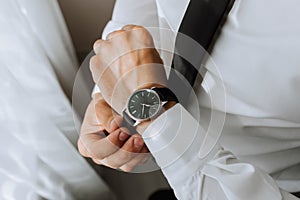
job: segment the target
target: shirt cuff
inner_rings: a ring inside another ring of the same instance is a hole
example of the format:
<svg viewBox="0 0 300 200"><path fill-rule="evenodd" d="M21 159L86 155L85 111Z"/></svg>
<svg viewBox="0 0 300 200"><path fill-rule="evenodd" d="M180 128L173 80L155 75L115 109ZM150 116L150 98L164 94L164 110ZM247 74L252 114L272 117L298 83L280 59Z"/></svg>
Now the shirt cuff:
<svg viewBox="0 0 300 200"><path fill-rule="evenodd" d="M166 177L171 185L175 187L176 185L181 183L189 178L202 168L205 163L216 155L220 148L217 144L205 158L200 158L199 154L200 148L205 137L206 132L184 107L177 103L176 105L164 113L151 123L149 127L144 132L142 136L147 146Z"/></svg>

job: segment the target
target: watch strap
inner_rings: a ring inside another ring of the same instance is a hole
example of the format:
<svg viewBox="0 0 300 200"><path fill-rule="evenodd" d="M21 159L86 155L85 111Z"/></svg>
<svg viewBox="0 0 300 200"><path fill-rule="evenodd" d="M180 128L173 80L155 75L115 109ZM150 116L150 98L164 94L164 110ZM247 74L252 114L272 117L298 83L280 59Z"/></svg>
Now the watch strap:
<svg viewBox="0 0 300 200"><path fill-rule="evenodd" d="M162 102L163 101L174 101L178 103L178 100L175 94L168 88L152 88L152 90L154 90L159 96Z"/></svg>
<svg viewBox="0 0 300 200"><path fill-rule="evenodd" d="M168 88L152 88L152 90L153 90L158 94L161 101L173 101L178 102L178 100L175 94ZM137 132L134 125L135 125L136 121L137 120L132 119L126 111L126 109L122 112L123 116L123 119L121 124L120 127L123 127L128 129L131 135L136 134Z"/></svg>
<svg viewBox="0 0 300 200"><path fill-rule="evenodd" d="M136 122L135 120L130 117L126 111L125 109L122 113L123 115L123 119L121 124L120 127L124 127L128 129L130 133L129 134L133 135L137 133L137 132L134 126Z"/></svg>

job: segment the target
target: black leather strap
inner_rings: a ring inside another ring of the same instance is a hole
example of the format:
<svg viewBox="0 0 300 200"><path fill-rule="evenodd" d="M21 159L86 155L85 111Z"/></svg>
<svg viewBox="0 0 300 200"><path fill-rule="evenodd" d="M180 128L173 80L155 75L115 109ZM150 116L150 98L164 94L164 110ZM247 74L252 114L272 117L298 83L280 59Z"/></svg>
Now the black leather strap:
<svg viewBox="0 0 300 200"><path fill-rule="evenodd" d="M178 102L178 100L175 94L168 88L152 88L159 96L162 102L163 101L173 101Z"/></svg>

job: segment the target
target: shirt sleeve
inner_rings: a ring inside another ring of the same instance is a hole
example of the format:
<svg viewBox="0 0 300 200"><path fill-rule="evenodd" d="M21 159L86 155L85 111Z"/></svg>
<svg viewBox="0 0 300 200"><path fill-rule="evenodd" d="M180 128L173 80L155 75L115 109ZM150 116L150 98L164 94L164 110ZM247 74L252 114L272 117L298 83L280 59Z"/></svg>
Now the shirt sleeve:
<svg viewBox="0 0 300 200"><path fill-rule="evenodd" d="M223 149L220 145L216 145L204 159L199 156L199 151L205 134L204 130L194 118L178 103L159 117L147 128L143 134L144 140L174 191L179 200L192 200L213 199L220 200L224 199L235 200L253 200L270 199L274 200L285 199L299 199L284 191L280 190L275 181L265 172L248 163L240 161L230 152Z"/></svg>
<svg viewBox="0 0 300 200"><path fill-rule="evenodd" d="M156 4L156 0L149 0L145 1L139 0L116 0L114 8L112 18L107 24L104 29L102 35L102 39L106 39L106 37L110 32L121 29L124 25L131 24L138 25L146 27L159 27L158 21L158 17ZM95 85L94 89L92 93L93 95L100 92L100 89ZM156 35L152 34L153 37L156 37ZM155 38L156 41L159 38Z"/></svg>

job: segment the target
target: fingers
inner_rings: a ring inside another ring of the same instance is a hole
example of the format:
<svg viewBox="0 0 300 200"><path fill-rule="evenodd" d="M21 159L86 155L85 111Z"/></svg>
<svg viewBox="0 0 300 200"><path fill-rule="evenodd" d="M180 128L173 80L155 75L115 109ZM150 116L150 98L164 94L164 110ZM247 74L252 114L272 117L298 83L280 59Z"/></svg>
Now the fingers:
<svg viewBox="0 0 300 200"><path fill-rule="evenodd" d="M146 146L144 146L139 154L132 159L126 163L122 166L120 168L122 171L129 172L133 170L137 165L142 164L149 160L150 156L151 158L151 153L150 155L149 151Z"/></svg>
<svg viewBox="0 0 300 200"><path fill-rule="evenodd" d="M154 43L151 35L146 28L137 25L133 25L129 24L131 25L125 25L122 29L118 30L112 32L107 35L106 40L102 40L100 39L95 42L93 46L93 48L96 54L105 54L106 52L110 52L111 47L113 46L117 47L118 50L122 50L121 51L117 53L125 53L125 50L129 50L127 48L123 48L124 44L125 41L125 43L130 41L130 38L134 38L134 40L138 41L140 38L141 42L137 42L133 45L134 49L147 48L153 48L154 47ZM122 41L123 45L119 45Z"/></svg>
<svg viewBox="0 0 300 200"><path fill-rule="evenodd" d="M120 129L117 129L104 138L102 138L95 134L90 134L84 135L80 137L81 149L86 149L82 152L85 152L85 155L94 159L102 160L118 151L125 141L129 136L125 137L125 140L120 138L122 134L124 134Z"/></svg>
<svg viewBox="0 0 300 200"><path fill-rule="evenodd" d="M120 29L122 30L117 30L112 32L107 35L106 39L109 40L115 37L117 37L126 32L125 31L124 29Z"/></svg>
<svg viewBox="0 0 300 200"><path fill-rule="evenodd" d="M124 26L123 25L122 30L128 31L132 30L136 28L141 28L141 26L133 25L134 24L129 24Z"/></svg>
<svg viewBox="0 0 300 200"><path fill-rule="evenodd" d="M96 54L99 54L101 49L100 46L101 48L101 44L105 44L105 41L104 41L100 39L99 39L94 43L93 48L93 49Z"/></svg>
<svg viewBox="0 0 300 200"><path fill-rule="evenodd" d="M120 169L125 172L131 172L137 165L142 164L146 162L151 158L151 153L150 155L149 151L146 146L143 146L142 150L140 152L136 153L132 153L132 155L136 155L133 158L120 167L118 168ZM119 164L115 165L117 164L109 163L111 162L107 159L100 160L96 159L92 159L94 163L112 168L117 169ZM122 161L125 162L125 161L126 160ZM122 163L121 161L120 163Z"/></svg>
<svg viewBox="0 0 300 200"><path fill-rule="evenodd" d="M122 121L122 117L117 114L110 106L102 97L103 96L95 96L95 105L94 103L95 108L95 112L96 118L99 124L103 124L102 125L106 131L111 132L117 130Z"/></svg>
<svg viewBox="0 0 300 200"><path fill-rule="evenodd" d="M79 153L83 156L85 157L89 157L89 155L88 151L86 147L87 146L83 144L81 139L79 137L77 144Z"/></svg>
<svg viewBox="0 0 300 200"><path fill-rule="evenodd" d="M101 133L104 129L104 127L100 124L96 118L95 109L95 100L92 100L88 106L85 114L83 122L81 128L80 135L82 135L94 133Z"/></svg>
<svg viewBox="0 0 300 200"><path fill-rule="evenodd" d="M115 169L119 168L125 171L130 171L137 165L144 161L148 157L146 153L148 151L140 135L135 135L131 137L127 134L128 130L125 128L118 128L118 123L120 122L112 123L121 119L119 116L115 115L109 105L105 103L101 94L95 94L93 100L88 106L82 127L81 134L78 143L79 152L86 157L91 157L95 163L107 166ZM106 128L112 130L106 137L104 132ZM114 120L113 116L116 116L117 120Z"/></svg>
<svg viewBox="0 0 300 200"><path fill-rule="evenodd" d="M112 110L109 105L105 102L100 94L96 94L88 107L82 124L81 133L78 142L78 147L79 151L83 156L90 157L97 159L102 159L109 155L110 155L117 151L130 136L117 127L120 120L120 116L116 115ZM106 137L103 131L108 131L110 134Z"/></svg>
<svg viewBox="0 0 300 200"><path fill-rule="evenodd" d="M130 137L128 133L127 135L126 129L120 129L118 124L121 124L122 118L115 113L107 103L106 103L101 94L95 94L93 99L89 105L86 112L81 131L81 134L78 143L78 148L80 152L83 156L90 157L96 160L102 160L106 158L111 156L111 158L108 158L108 163L112 163L113 166L119 164L117 163L123 164L127 162L131 157L126 154L132 154L132 152L139 152L143 145L143 141L141 137L137 136L133 137L124 144L124 142ZM109 133L106 138L104 133L105 129ZM110 160L119 160L121 161L116 163ZM123 148L120 150L121 146Z"/></svg>
<svg viewBox="0 0 300 200"><path fill-rule="evenodd" d="M125 164L138 155L138 153L142 150L144 143L141 137L141 136L136 135L129 138L126 142L122 147L122 148L113 154L105 158L102 162L103 162L108 166L115 169L120 168L121 166Z"/></svg>

